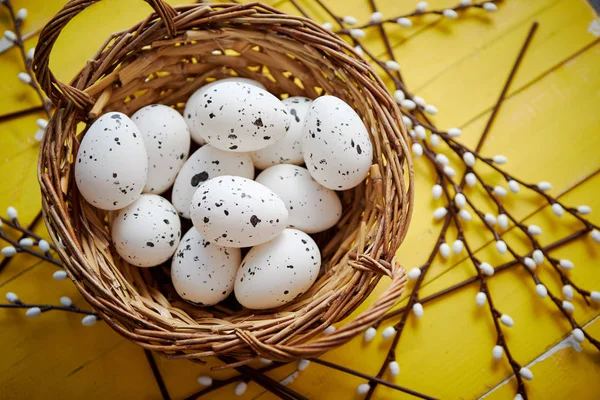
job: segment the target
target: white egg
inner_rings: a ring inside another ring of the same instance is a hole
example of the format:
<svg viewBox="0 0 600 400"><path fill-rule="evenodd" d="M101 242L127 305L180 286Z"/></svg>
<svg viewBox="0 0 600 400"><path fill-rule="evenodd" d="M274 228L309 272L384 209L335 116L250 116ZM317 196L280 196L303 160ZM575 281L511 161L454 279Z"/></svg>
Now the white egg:
<svg viewBox="0 0 600 400"><path fill-rule="evenodd" d="M105 210L116 210L127 206L135 201L140 195L146 183L148 166L147 154L142 137L138 129L131 119L124 114L117 112L111 112L101 116L90 127L80 143L75 163L75 181L79 191L86 201L98 208Z"/></svg>
<svg viewBox="0 0 600 400"><path fill-rule="evenodd" d="M260 183L270 189L284 201L289 214L288 225L308 233L320 232L330 228L338 222L342 213L342 207L341 202L336 193L332 190L324 187L314 180L305 168L287 164L281 164L270 167L258 175L256 182Z"/></svg>
<svg viewBox="0 0 600 400"><path fill-rule="evenodd" d="M132 204L118 212L113 221L111 229L112 242L120 256L130 264L141 267L150 267L158 265L169 259L174 253L179 243L181 235L180 221L176 211L169 201L158 195L150 194L144 194Z"/></svg>
<svg viewBox="0 0 600 400"><path fill-rule="evenodd" d="M205 240L193 226L183 237L172 261L171 276L173 284L178 294L185 300L194 304L204 306L213 305L225 299L233 290L235 276L241 262L241 249L222 247Z"/></svg>
<svg viewBox="0 0 600 400"><path fill-rule="evenodd" d="M281 306L291 301L308 290L315 281L318 275L321 263L321 258L319 248L312 238L305 233L295 229L285 229L281 234L271 241L252 248L245 257L236 275L234 289L236 298L240 304L247 308L254 309L266 309Z"/></svg>
<svg viewBox="0 0 600 400"><path fill-rule="evenodd" d="M283 201L269 189L259 183L245 178L234 176L221 176L207 181L194 193L190 211L192 221L195 227L207 240L223 246L232 247L248 247L257 245L270 240L277 236L288 224L288 212Z"/></svg>
<svg viewBox="0 0 600 400"><path fill-rule="evenodd" d="M217 148L228 151L243 152L258 150L276 142L284 136L289 126L289 117L286 108L280 100L268 92L255 86L237 82L218 82L202 92L199 98L194 101L194 108L189 113L201 131L203 139L208 143Z"/></svg>
<svg viewBox="0 0 600 400"><path fill-rule="evenodd" d="M251 79L240 77L232 77L214 81L203 86L194 92L187 102L184 111L185 120L188 125L193 140L200 145L202 145L206 143L202 136L202 128L196 123L197 111L199 107L197 103L201 101L202 95L205 90L218 83L227 82L238 82L252 85L264 90L266 89L263 84L257 81Z"/></svg>
<svg viewBox="0 0 600 400"><path fill-rule="evenodd" d="M209 145L205 145L192 154L186 162L177 177L173 188L172 201L174 205L182 217L190 218L190 207L192 198L197 188L206 181L215 177L226 175L241 176L250 179L254 179L254 167L249 155L246 153L240 153L226 152L215 148Z"/></svg>
<svg viewBox="0 0 600 400"><path fill-rule="evenodd" d="M287 108L290 119L290 127L284 137L275 143L265 148L252 153L251 156L255 166L260 169L265 169L273 165L285 163L300 165L304 163L301 141L302 135L302 130L305 118L311 104L313 101L305 97L289 97L282 101Z"/></svg>
<svg viewBox="0 0 600 400"><path fill-rule="evenodd" d="M314 100L305 119L303 130L302 144L304 159L308 170L315 180L326 187L335 190L345 190L356 186L364 180L368 173L371 165L373 154L372 145L367 131L364 124L359 116L348 104L336 97L330 96L324 96Z"/></svg>
<svg viewBox="0 0 600 400"><path fill-rule="evenodd" d="M142 135L147 153L148 159L148 169L147 180L144 192L159 194L164 192L171 187L178 173L188 156L190 145L190 133L184 118L175 110L170 107L159 104L154 104L142 108L132 115L132 119Z"/></svg>

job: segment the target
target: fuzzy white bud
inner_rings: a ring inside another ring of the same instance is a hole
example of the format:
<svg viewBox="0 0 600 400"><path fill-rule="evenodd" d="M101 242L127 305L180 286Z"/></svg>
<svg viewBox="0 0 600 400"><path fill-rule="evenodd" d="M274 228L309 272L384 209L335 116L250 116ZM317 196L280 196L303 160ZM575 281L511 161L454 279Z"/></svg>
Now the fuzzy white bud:
<svg viewBox="0 0 600 400"><path fill-rule="evenodd" d="M500 186L495 186L493 189L493 191L495 195L500 197L504 197L507 195L507 191L504 187Z"/></svg>
<svg viewBox="0 0 600 400"><path fill-rule="evenodd" d="M496 4L489 2L487 2L482 5L483 9L489 12L494 12L498 10L498 8Z"/></svg>
<svg viewBox="0 0 600 400"><path fill-rule="evenodd" d="M535 288L536 289L536 293L542 298L544 298L547 296L548 292L546 287L542 284L537 284Z"/></svg>
<svg viewBox="0 0 600 400"><path fill-rule="evenodd" d="M519 193L520 189L520 186L518 182L514 180L509 180L508 183L509 190L514 193Z"/></svg>
<svg viewBox="0 0 600 400"><path fill-rule="evenodd" d="M418 138L423 139L427 138L426 137L426 131L424 127L420 125L418 125L414 127L415 134L416 134Z"/></svg>
<svg viewBox="0 0 600 400"><path fill-rule="evenodd" d="M18 217L18 213L15 207L11 206L10 205L7 209L7 215L9 219L13 220L17 218Z"/></svg>
<svg viewBox="0 0 600 400"><path fill-rule="evenodd" d="M364 335L364 339L366 342L370 342L375 337L377 332L375 328L374 327L370 327L365 331Z"/></svg>
<svg viewBox="0 0 600 400"><path fill-rule="evenodd" d="M449 160L447 156L441 153L437 153L435 157L436 161L443 166L445 166L449 165Z"/></svg>
<svg viewBox="0 0 600 400"><path fill-rule="evenodd" d="M416 280L421 274L421 269L419 268L412 268L408 273L407 275L409 280Z"/></svg>
<svg viewBox="0 0 600 400"><path fill-rule="evenodd" d="M46 119L40 118L36 120L36 123L39 129L45 130L46 129L48 125L48 121Z"/></svg>
<svg viewBox="0 0 600 400"><path fill-rule="evenodd" d="M418 143L413 143L412 148L413 154L417 157L418 157L422 156L423 152L423 147Z"/></svg>
<svg viewBox="0 0 600 400"><path fill-rule="evenodd" d="M528 368L524 367L522 367L519 372L520 375L526 380L532 380L533 378L533 373Z"/></svg>
<svg viewBox="0 0 600 400"><path fill-rule="evenodd" d="M16 42L17 40L17 36L14 32L10 30L6 30L3 37L7 40L11 42Z"/></svg>
<svg viewBox="0 0 600 400"><path fill-rule="evenodd" d="M437 147L440 143L441 141L440 136L434 133L432 133L429 139L432 146L433 147Z"/></svg>
<svg viewBox="0 0 600 400"><path fill-rule="evenodd" d="M542 191L547 191L552 189L552 185L548 182L543 181L543 182L538 183L537 188Z"/></svg>
<svg viewBox="0 0 600 400"><path fill-rule="evenodd" d="M470 152L465 152L462 157L465 164L469 167L473 167L475 164L476 160L474 155Z"/></svg>
<svg viewBox="0 0 600 400"><path fill-rule="evenodd" d="M41 129L38 129L34 135L34 139L38 142L40 142L42 141L45 134L45 131Z"/></svg>
<svg viewBox="0 0 600 400"><path fill-rule="evenodd" d="M497 219L499 227L503 229L505 229L508 227L509 221L509 220L506 214L499 214Z"/></svg>
<svg viewBox="0 0 600 400"><path fill-rule="evenodd" d="M501 314L500 320L502 323L503 324L508 327L512 327L514 326L514 322L512 318L508 315L504 314L502 316Z"/></svg>
<svg viewBox="0 0 600 400"><path fill-rule="evenodd" d="M371 22L375 23L379 23L382 21L383 17L382 13L380 12L375 12L371 14L370 18Z"/></svg>
<svg viewBox="0 0 600 400"><path fill-rule="evenodd" d="M355 17L351 16L344 16L343 18L343 22L349 25L354 25L357 23L357 19Z"/></svg>
<svg viewBox="0 0 600 400"><path fill-rule="evenodd" d="M15 293L11 292L7 292L5 296L6 300L11 303L15 303L19 301L18 297Z"/></svg>
<svg viewBox="0 0 600 400"><path fill-rule="evenodd" d="M404 99L406 100L401 101L400 105L404 108L408 110L414 110L416 107L416 103L413 101L409 99Z"/></svg>
<svg viewBox="0 0 600 400"><path fill-rule="evenodd" d="M246 382L242 381L235 386L235 390L234 391L236 396L241 396L246 392L248 385Z"/></svg>
<svg viewBox="0 0 600 400"><path fill-rule="evenodd" d="M600 292L598 291L592 291L590 294L590 298L594 301L596 302L600 302Z"/></svg>
<svg viewBox="0 0 600 400"><path fill-rule="evenodd" d="M422 107L424 107L426 104L425 100L422 97L418 96L413 96L413 101L418 105Z"/></svg>
<svg viewBox="0 0 600 400"><path fill-rule="evenodd" d="M435 106L431 104L427 104L426 106L425 104L424 111L427 113L431 115L435 115L438 114L439 110Z"/></svg>
<svg viewBox="0 0 600 400"><path fill-rule="evenodd" d="M448 135L452 137L459 137L462 133L462 131L458 128L452 128L447 131Z"/></svg>
<svg viewBox="0 0 600 400"><path fill-rule="evenodd" d="M562 308L566 311L570 313L574 312L575 308L575 307L570 301L566 301L566 300L562 302Z"/></svg>
<svg viewBox="0 0 600 400"><path fill-rule="evenodd" d="M434 211L433 216L434 220L440 220L446 216L448 211L447 208L443 207L439 207Z"/></svg>
<svg viewBox="0 0 600 400"><path fill-rule="evenodd" d="M572 286L570 285L564 285L562 289L562 291L563 295L566 300L572 300L574 296L574 291Z"/></svg>
<svg viewBox="0 0 600 400"><path fill-rule="evenodd" d="M466 174L465 178L466 182L470 187L474 187L476 185L477 179L475 175L471 172L470 172Z"/></svg>
<svg viewBox="0 0 600 400"><path fill-rule="evenodd" d="M309 367L310 361L306 359L300 359L298 363L298 369L299 371L303 371L307 368Z"/></svg>
<svg viewBox="0 0 600 400"><path fill-rule="evenodd" d="M19 245L23 247L28 248L32 247L34 243L33 239L29 238L24 238L19 241Z"/></svg>
<svg viewBox="0 0 600 400"><path fill-rule="evenodd" d="M405 94L403 91L398 89L394 91L394 98L396 102L396 103L400 104L402 101L406 99ZM404 123L407 127L412 126L412 122L409 117L403 116L403 121Z"/></svg>
<svg viewBox="0 0 600 400"><path fill-rule="evenodd" d="M401 18L399 18L396 20L397 24L403 27L410 27L412 26L412 22L410 19L403 17Z"/></svg>
<svg viewBox="0 0 600 400"><path fill-rule="evenodd" d="M84 317L83 317L81 321L82 325L88 327L95 325L97 321L97 317L94 315L88 315Z"/></svg>
<svg viewBox="0 0 600 400"><path fill-rule="evenodd" d="M32 82L32 78L31 77L28 73L24 72L20 72L18 75L18 79L23 83L25 84L29 84Z"/></svg>
<svg viewBox="0 0 600 400"><path fill-rule="evenodd" d="M364 52L361 46L358 45L354 47L354 49L358 55L362 57L363 55L364 57Z"/></svg>
<svg viewBox="0 0 600 400"><path fill-rule="evenodd" d="M421 12L426 10L428 6L428 3L425 1L419 1L417 4L416 9L417 11L421 11Z"/></svg>
<svg viewBox="0 0 600 400"><path fill-rule="evenodd" d="M71 307L73 303L71 299L70 298L66 296L62 296L60 299L60 302L62 306L67 307Z"/></svg>
<svg viewBox="0 0 600 400"><path fill-rule="evenodd" d="M398 71L400 70L400 66L398 63L398 62L391 60L387 60L385 64L387 68L393 71Z"/></svg>
<svg viewBox="0 0 600 400"><path fill-rule="evenodd" d="M412 310L414 314L417 318L421 318L423 316L424 312L423 306L419 303L415 303L412 308Z"/></svg>
<svg viewBox="0 0 600 400"><path fill-rule="evenodd" d="M197 378L198 383L203 386L211 386L213 382L213 380L211 377L207 376L201 376Z"/></svg>
<svg viewBox="0 0 600 400"><path fill-rule="evenodd" d="M482 262L479 266L479 268L483 274L487 276L491 276L494 275L495 270L494 269L490 264L486 262Z"/></svg>
<svg viewBox="0 0 600 400"><path fill-rule="evenodd" d="M41 316L41 309L38 307L30 307L26 312L26 316L30 318L34 318L39 316L40 314Z"/></svg>
<svg viewBox="0 0 600 400"><path fill-rule="evenodd" d="M59 270L53 273L53 278L56 280L64 280L67 278L67 274L66 271L62 270Z"/></svg>
<svg viewBox="0 0 600 400"><path fill-rule="evenodd" d="M472 0L460 0L459 4L463 6L466 6L471 4L472 2Z"/></svg>
<svg viewBox="0 0 600 400"><path fill-rule="evenodd" d="M574 267L574 263L571 261L567 259L561 259L559 262L560 267L566 270L572 270Z"/></svg>
<svg viewBox="0 0 600 400"><path fill-rule="evenodd" d="M357 394L361 395L365 394L370 390L370 386L369 383L362 383L364 384L360 384L357 388Z"/></svg>
<svg viewBox="0 0 600 400"><path fill-rule="evenodd" d="M577 328L572 331L573 338L579 343L583 342L585 340L585 336L583 331L579 328Z"/></svg>
<svg viewBox="0 0 600 400"><path fill-rule="evenodd" d="M396 332L396 329L392 326L387 326L382 332L382 336L384 339L388 339L394 336Z"/></svg>
<svg viewBox="0 0 600 400"><path fill-rule="evenodd" d="M455 254L460 254L462 251L464 247L464 243L460 239L456 239L458 240L455 240L452 246L452 249Z"/></svg>
<svg viewBox="0 0 600 400"><path fill-rule="evenodd" d="M17 254L17 251L15 247L11 246L6 246L2 248L1 253L4 257L8 258L12 257Z"/></svg>
<svg viewBox="0 0 600 400"><path fill-rule="evenodd" d="M538 249L537 249L533 251L532 256L533 260L535 261L537 265L539 265L543 263L545 259L544 255L542 251Z"/></svg>
<svg viewBox="0 0 600 400"><path fill-rule="evenodd" d="M444 166L443 171L445 174L447 176L451 178L456 176L456 172L452 167L448 166Z"/></svg>
<svg viewBox="0 0 600 400"><path fill-rule="evenodd" d="M449 258L450 254L450 248L448 244L447 243L443 243L440 245L439 252L440 250L440 255L445 259Z"/></svg>
<svg viewBox="0 0 600 400"><path fill-rule="evenodd" d="M259 358L259 361L263 364L268 365L272 363L272 360L271 360L264 358L260 357L262 358Z"/></svg>
<svg viewBox="0 0 600 400"><path fill-rule="evenodd" d="M336 329L335 326L332 325L328 327L323 331L324 336L325 335L330 335L335 332Z"/></svg>
<svg viewBox="0 0 600 400"><path fill-rule="evenodd" d="M332 30L333 26L332 23L328 22L326 22L321 25L325 30Z"/></svg>
<svg viewBox="0 0 600 400"><path fill-rule="evenodd" d="M34 58L35 52L35 48L31 48L27 53L27 57L30 61L31 60Z"/></svg>
<svg viewBox="0 0 600 400"><path fill-rule="evenodd" d="M536 236L534 235L539 235L542 233L542 229L539 226L535 225L529 225L527 229L530 234Z"/></svg>
<svg viewBox="0 0 600 400"><path fill-rule="evenodd" d="M500 360L502 357L504 352L502 346L498 345L497 345L495 346L494 347L492 353L494 360Z"/></svg>
<svg viewBox="0 0 600 400"><path fill-rule="evenodd" d="M405 116L402 116L402 119L405 126L410 129L413 125L412 121L409 117ZM403 93L401 90L400 92L403 94ZM395 93L398 92L397 90Z"/></svg>
<svg viewBox="0 0 600 400"><path fill-rule="evenodd" d="M506 254L507 250L507 246L505 242L502 240L498 240L495 245L496 247L497 252L500 254Z"/></svg>
<svg viewBox="0 0 600 400"><path fill-rule="evenodd" d="M461 193L457 193L454 198L455 203L457 207L461 208L465 206L466 204L466 197Z"/></svg>
<svg viewBox="0 0 600 400"><path fill-rule="evenodd" d="M458 214L459 214L460 218L461 218L465 221L469 221L473 218L472 217L469 211L465 209L461 209Z"/></svg>
<svg viewBox="0 0 600 400"><path fill-rule="evenodd" d="M523 262L524 265L531 270L535 270L537 266L536 262L531 258L529 257L524 257Z"/></svg>
<svg viewBox="0 0 600 400"><path fill-rule="evenodd" d="M506 156L502 155L495 155L492 159L492 161L496 164L503 165L501 164L506 164L507 162L508 161Z"/></svg>
<svg viewBox="0 0 600 400"><path fill-rule="evenodd" d="M556 216L561 217L564 215L564 210L562 206L558 203L553 203L551 207L553 212Z"/></svg>
<svg viewBox="0 0 600 400"><path fill-rule="evenodd" d="M444 10L443 11L443 16L449 19L456 19L458 16L457 12L455 10L451 9L446 9Z"/></svg>
<svg viewBox="0 0 600 400"><path fill-rule="evenodd" d="M480 307L482 306L486 303L487 299L487 297L485 293L483 292L478 292L475 297L476 305Z"/></svg>
<svg viewBox="0 0 600 400"><path fill-rule="evenodd" d="M17 15L17 19L21 21L25 20L27 18L28 14L28 10L26 8L22 8L18 10Z"/></svg>
<svg viewBox="0 0 600 400"><path fill-rule="evenodd" d="M352 37L356 39L361 39L365 37L366 35L365 31L364 31L361 29L350 29L350 31L349 32Z"/></svg>
<svg viewBox="0 0 600 400"><path fill-rule="evenodd" d="M47 241L42 239L38 242L38 246L40 250L44 253L47 253L50 249L50 245Z"/></svg>
<svg viewBox="0 0 600 400"><path fill-rule="evenodd" d="M398 376L400 371L400 367L398 363L396 361L392 361L388 364L388 368L392 376Z"/></svg>
<svg viewBox="0 0 600 400"><path fill-rule="evenodd" d="M491 226L495 225L497 222L496 218L493 214L489 213L486 213L484 216L484 220Z"/></svg>
<svg viewBox="0 0 600 400"><path fill-rule="evenodd" d="M587 205L581 205L577 207L577 211L579 214L586 215L591 213L592 212L591 207L590 207Z"/></svg>
<svg viewBox="0 0 600 400"><path fill-rule="evenodd" d="M438 199L440 198L443 192L441 185L437 184L432 187L432 197L437 200Z"/></svg>
<svg viewBox="0 0 600 400"><path fill-rule="evenodd" d="M600 231L596 229L595 229L590 232L590 236L594 242L599 243L600 243Z"/></svg>

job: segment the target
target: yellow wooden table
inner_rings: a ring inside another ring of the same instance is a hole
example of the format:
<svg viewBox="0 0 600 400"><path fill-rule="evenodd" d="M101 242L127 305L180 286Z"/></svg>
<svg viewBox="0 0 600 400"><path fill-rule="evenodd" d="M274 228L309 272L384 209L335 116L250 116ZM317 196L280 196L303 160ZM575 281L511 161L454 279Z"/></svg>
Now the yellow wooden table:
<svg viewBox="0 0 600 400"><path fill-rule="evenodd" d="M412 28L390 30L393 44L408 86L440 109L435 121L441 127L461 126L465 143L472 146L478 138L517 52L533 20L541 24L482 152L486 155L505 154L511 160L506 169L530 182L552 181L552 194L561 195L568 205L586 204L600 210L600 111L600 46L596 15L585 0L505 0L497 13L470 12L456 21L427 19ZM34 320L25 318L23 310L1 310L0 315L0 399L94 398L159 399L160 395L142 349L125 340L101 323L86 329L75 314L48 312ZM410 317L398 349L400 376L384 378L429 395L445 399L468 398L513 399L516 385L506 361L495 362L491 355L495 334L488 314L474 306L475 285L426 306L423 319ZM600 354L586 342L581 353L563 343L571 330L548 299L538 299L525 272L511 271L489 281L496 303L517 322L506 335L515 358L532 370L536 378L526 385L533 399L600 399ZM15 205L22 223L28 223L41 207L36 178L36 165L39 146L33 139L39 114L0 120L0 209ZM130 26L151 11L147 5L137 0L104 0L69 23L58 42L50 65L61 80L68 81L111 32ZM0 293L14 292L31 303L57 303L60 296L67 295L82 307L87 306L69 281L53 281L54 267L20 254L0 276ZM428 255L440 229L432 223L431 212L436 206L431 198L432 171L423 160L416 162L417 185L415 210L411 229L398 257L408 267L419 265ZM290 386L311 399L351 399L362 380L312 364ZM32 90L16 79L23 65L15 48L0 55L0 117L40 105ZM360 337L323 357L375 376L389 345L379 336L368 345ZM586 238L558 250L557 257L569 257L577 266L570 275L587 289L600 290L600 247ZM200 389L196 377L207 373L209 367L157 358L158 365L173 398L182 398ZM428 274L423 296L472 276L472 268L460 256L437 261ZM517 216L544 229L543 243L548 243L576 228L556 221L540 201L523 202ZM13 5L30 9L24 32L35 32L64 4L65 0L14 0ZM600 305L586 306L579 297L574 316L594 337L600 337ZM366 0L325 0L338 13L366 21L370 13ZM378 0L384 16L414 9L415 0ZM477 238L478 253L496 265L506 260L494 251L489 238ZM244 397L265 399L274 397L252 382ZM376 398L404 398L408 396L379 387ZM308 12L324 21L326 16L307 0L300 0ZM232 385L215 391L209 398L233 397ZM440 8L455 5L457 0L430 0L430 6ZM560 293L560 285L548 272L540 271L555 292ZM385 50L373 35L364 40L379 54ZM279 380L295 370L291 364L272 373ZM297 13L288 1L268 1L283 10ZM0 13L2 31L10 26L6 15ZM226 377L232 372L208 373L214 377ZM26 43L28 48L35 44L36 35ZM592 221L599 224L600 217L592 213Z"/></svg>

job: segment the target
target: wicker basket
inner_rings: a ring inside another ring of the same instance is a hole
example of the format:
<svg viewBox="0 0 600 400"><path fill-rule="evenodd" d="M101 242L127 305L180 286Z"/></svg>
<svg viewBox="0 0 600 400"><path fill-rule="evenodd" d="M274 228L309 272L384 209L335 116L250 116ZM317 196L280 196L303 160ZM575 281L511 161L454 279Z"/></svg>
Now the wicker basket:
<svg viewBox="0 0 600 400"><path fill-rule="evenodd" d="M238 365L259 357L283 361L317 356L344 343L379 320L397 302L406 282L404 271L395 260L395 255L406 233L413 204L413 175L406 134L398 107L372 68L354 52L353 47L311 20L285 14L265 4L196 4L173 8L160 0L146 0L156 12L130 29L112 35L69 85L57 81L49 68L50 52L63 27L75 16L97 0L72 0L48 24L41 33L33 64L39 83L56 106L43 142L38 171L43 198L44 218L52 239L63 244L59 251L69 276L85 298L115 331L147 349L158 351L170 358L181 358L199 361L212 355L231 360ZM100 113L115 110L130 114L141 107L153 103L163 103L181 110L191 93L211 80L233 75L243 76L260 81L274 94L315 98L324 92L342 98L358 111L372 136L375 158L368 179L356 188L341 194L344 210L343 218L334 229L317 237L323 256L322 274L309 291L294 301L276 310L257 312L244 309L232 302L206 308L195 307L182 301L169 283L167 266L145 269L130 266L120 259L111 246L108 214L84 202L73 181L73 159L82 136L81 126L90 124ZM391 277L388 288L367 308L330 335L322 335L325 328L349 316L370 294L383 276Z"/></svg>

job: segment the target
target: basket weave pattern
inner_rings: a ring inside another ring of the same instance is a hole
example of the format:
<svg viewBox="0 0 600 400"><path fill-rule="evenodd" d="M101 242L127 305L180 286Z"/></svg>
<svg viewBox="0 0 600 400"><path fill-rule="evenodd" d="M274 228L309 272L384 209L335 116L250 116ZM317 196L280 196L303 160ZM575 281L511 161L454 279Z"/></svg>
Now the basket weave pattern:
<svg viewBox="0 0 600 400"><path fill-rule="evenodd" d="M407 148L408 139L396 104L375 72L347 43L309 19L287 15L264 4L198 4L173 8L160 0L146 0L156 11L138 25L112 35L69 85L57 81L49 68L50 52L61 30L73 17L98 0L73 0L42 31L33 64L38 81L57 108L45 134L38 168L46 225L54 241L62 243L59 252L69 275L85 298L112 328L137 344L171 358L183 358L199 361L208 356L228 356L244 363L258 356L281 361L317 356L344 343L378 321L400 296L406 281L404 271L395 260L395 254L406 234L413 203L412 163ZM366 182L341 194L345 214L334 230L316 238L321 247L323 259L322 274L309 291L294 301L276 310L257 312L221 305L205 308L195 307L182 301L164 277L167 268L146 269L133 267L122 261L111 247L109 227L110 215L89 205L79 194L73 180L73 160L82 136L78 133L106 111L120 111L129 115L141 107L155 103L171 105L181 110L189 96L197 89L212 80L229 76L242 76L260 81L273 94L315 98L323 93L339 97L351 105L363 118L374 145L374 162ZM390 278L389 286L372 304L329 336L320 335L326 327L347 317L365 300L384 276Z"/></svg>

